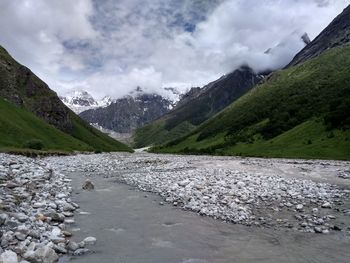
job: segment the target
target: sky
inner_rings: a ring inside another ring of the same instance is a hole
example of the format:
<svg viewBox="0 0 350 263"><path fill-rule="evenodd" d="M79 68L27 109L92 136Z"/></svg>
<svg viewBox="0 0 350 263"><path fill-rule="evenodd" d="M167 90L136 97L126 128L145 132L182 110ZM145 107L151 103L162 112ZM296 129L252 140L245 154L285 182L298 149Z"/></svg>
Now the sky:
<svg viewBox="0 0 350 263"><path fill-rule="evenodd" d="M59 94L63 95L73 90L86 90L98 99L106 95L116 98L124 96L139 86L145 91L162 93L163 87L174 87L184 91L191 87L202 86L244 65L248 65L258 72L268 69L273 70L285 66L304 45L300 37L306 32L312 40L349 4L350 0L73 0L0 0L0 45L6 48L15 59L28 67ZM271 47L271 52L265 53Z"/></svg>

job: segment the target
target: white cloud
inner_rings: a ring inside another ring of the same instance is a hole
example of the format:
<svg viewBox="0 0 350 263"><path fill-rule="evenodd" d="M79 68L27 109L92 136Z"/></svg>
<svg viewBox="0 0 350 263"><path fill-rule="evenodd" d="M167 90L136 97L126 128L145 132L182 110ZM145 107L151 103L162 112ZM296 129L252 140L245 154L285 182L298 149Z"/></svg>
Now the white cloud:
<svg viewBox="0 0 350 263"><path fill-rule="evenodd" d="M55 90L61 93L70 89L84 89L100 97L108 94L119 98L138 86L150 91L158 90L162 86L178 86L184 89L193 86L201 86L246 63L258 70L281 67L289 62L296 52L302 48L301 35L306 31L313 39L348 4L349 0L221 0L78 0L74 1L66 0L3 0L0 4L0 44L9 50L14 57L32 69ZM269 55L263 53L269 48L274 48Z"/></svg>

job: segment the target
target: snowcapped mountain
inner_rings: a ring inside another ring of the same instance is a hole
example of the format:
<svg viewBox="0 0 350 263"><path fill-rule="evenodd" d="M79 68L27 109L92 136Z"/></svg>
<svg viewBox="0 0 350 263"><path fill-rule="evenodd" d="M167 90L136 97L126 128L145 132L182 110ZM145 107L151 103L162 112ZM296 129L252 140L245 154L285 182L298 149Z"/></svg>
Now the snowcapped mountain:
<svg viewBox="0 0 350 263"><path fill-rule="evenodd" d="M74 91L70 93L69 93L65 96L60 96L60 98L65 105L67 106L76 113L78 114L86 110L109 106L113 101L110 96L106 96L100 100L95 100L88 92L84 91Z"/></svg>

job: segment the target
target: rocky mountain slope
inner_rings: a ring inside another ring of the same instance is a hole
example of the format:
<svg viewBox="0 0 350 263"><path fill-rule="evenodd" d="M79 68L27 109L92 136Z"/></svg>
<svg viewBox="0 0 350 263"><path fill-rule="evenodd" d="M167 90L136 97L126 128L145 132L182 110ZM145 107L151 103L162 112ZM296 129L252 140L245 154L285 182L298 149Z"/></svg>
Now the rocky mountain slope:
<svg viewBox="0 0 350 263"><path fill-rule="evenodd" d="M130 133L136 129L158 118L168 112L173 106L173 102L157 94L149 94L138 92L135 94L129 95L114 101L108 106L84 111L80 115L81 118L90 123L98 124L100 126L106 129L112 130L119 133Z"/></svg>
<svg viewBox="0 0 350 263"><path fill-rule="evenodd" d="M326 50L332 48L346 44L350 41L350 4L342 13L333 20L331 24L327 27L309 44L302 50L297 54L288 66L294 66L306 61L319 55Z"/></svg>
<svg viewBox="0 0 350 263"><path fill-rule="evenodd" d="M182 98L174 109L156 121L137 130L134 138L136 147L143 147L149 145L162 143L182 136L209 118L217 113L257 84L263 78L247 67L243 67L210 83L202 88L193 88L185 95Z"/></svg>
<svg viewBox="0 0 350 263"><path fill-rule="evenodd" d="M350 43L342 38L338 38L339 30L347 31L350 27L344 28L344 24L340 24L340 30L334 27L337 21L350 21L349 7L344 12L309 45L314 47L319 46L325 51L319 55L307 60L307 61L272 74L261 84L233 103L220 113L206 122L191 133L164 146L154 148L153 151L168 152L224 154L277 157L350 159ZM328 38L333 44L334 48L322 48L324 32L328 32ZM300 53L296 57L300 57Z"/></svg>
<svg viewBox="0 0 350 263"><path fill-rule="evenodd" d="M55 137L50 133L50 129L46 130L49 134L44 138L40 133L35 133L35 123L29 126L22 125L27 115L31 113L35 115L41 120L51 125L69 137L73 141L80 142L81 147L75 148L80 144L75 143L73 148L76 150L96 150L96 149L108 151L131 150L127 147L90 126L76 115L60 101L56 93L49 89L49 87L25 66L21 65L12 58L4 48L0 47L0 97L6 100L10 103L2 102L4 108L8 110L7 115L2 114L2 121L1 126L5 128L1 130L1 134L12 140L6 142L7 147L12 146L17 148L26 147L23 145L19 145L24 139L23 134L30 134L31 138L26 139L39 139L48 144L43 146L43 149L50 149L50 146L55 145L54 150L68 150L71 148L66 148L64 143L61 144L62 136ZM6 127L6 123L11 123L13 128ZM15 110L20 107L20 113L16 115ZM3 148L5 145L0 145Z"/></svg>
<svg viewBox="0 0 350 263"><path fill-rule="evenodd" d="M59 97L63 103L77 114L87 110L92 109L109 106L112 102L113 101L110 96L106 96L100 100L95 100L88 92L84 91L74 91L70 93L69 93L64 96Z"/></svg>

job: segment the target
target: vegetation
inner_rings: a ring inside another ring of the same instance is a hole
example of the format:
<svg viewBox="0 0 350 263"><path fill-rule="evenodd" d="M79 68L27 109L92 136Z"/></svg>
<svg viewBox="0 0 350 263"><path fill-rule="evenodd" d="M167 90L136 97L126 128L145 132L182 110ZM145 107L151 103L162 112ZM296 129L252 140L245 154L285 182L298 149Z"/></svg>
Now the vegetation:
<svg viewBox="0 0 350 263"><path fill-rule="evenodd" d="M160 144L180 137L184 134L186 134L193 130L197 126L195 126L190 123L186 121L168 130L164 127L165 125L165 121L161 119L156 121L137 130L136 131L134 137L134 147L139 148L146 146L144 145Z"/></svg>
<svg viewBox="0 0 350 263"><path fill-rule="evenodd" d="M99 135L89 137L93 141L90 143L84 142L73 137L63 132L48 124L30 112L22 108L16 106L0 98L0 150L8 152L21 152L21 149L40 150L55 152L91 151L95 149L95 145L99 143L98 138L104 138ZM120 149L121 150L130 150L128 148L111 139L111 144L108 149L103 143L101 147L105 147L104 150ZM79 136L85 136L86 134L82 132ZM77 123L77 130L79 130L79 126ZM108 137L105 141L109 141Z"/></svg>
<svg viewBox="0 0 350 263"><path fill-rule="evenodd" d="M49 87L26 67L18 63L11 57L7 51L0 46L0 136L0 146L3 150L8 147L18 149L52 150L75 151L132 151L129 147L113 139L87 124L65 106L60 100L55 92L49 89Z"/></svg>
<svg viewBox="0 0 350 263"><path fill-rule="evenodd" d="M209 84L193 94L189 96L188 100L180 105L163 117L154 122L147 125L137 130L134 137L135 147L140 148L145 146L161 144L180 137L189 132L202 123L240 97L253 87L257 83L262 79L257 75L248 67L243 67Z"/></svg>
<svg viewBox="0 0 350 263"><path fill-rule="evenodd" d="M262 84L256 87L224 110L200 126L193 132L178 140L169 143L163 146L154 148L153 151L160 152L169 152L248 155L253 156L280 157L327 158L342 159L350 159L350 131L350 45L329 50L318 57L308 61L303 64L274 73Z"/></svg>

